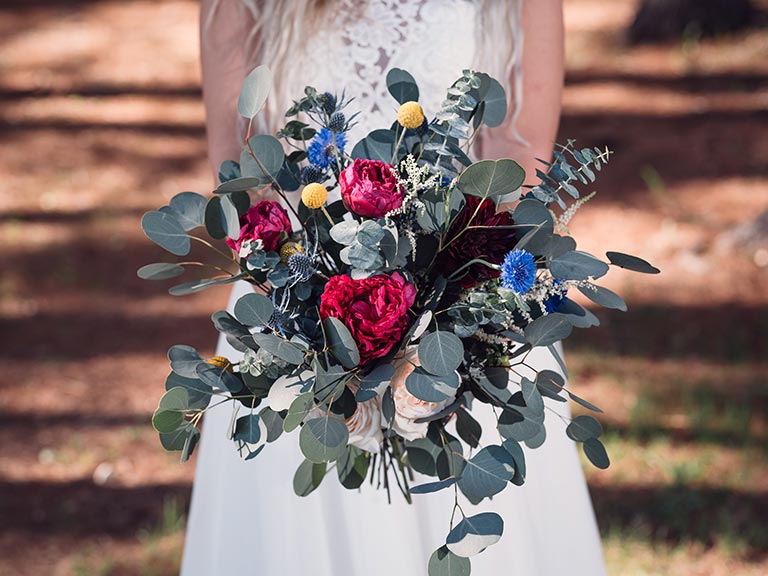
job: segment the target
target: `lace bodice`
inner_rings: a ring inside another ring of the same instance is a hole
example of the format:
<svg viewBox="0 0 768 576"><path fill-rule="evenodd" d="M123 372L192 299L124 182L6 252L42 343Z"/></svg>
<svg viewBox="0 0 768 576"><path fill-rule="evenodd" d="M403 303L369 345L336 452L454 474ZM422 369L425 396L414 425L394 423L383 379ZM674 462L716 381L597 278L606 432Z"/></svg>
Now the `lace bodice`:
<svg viewBox="0 0 768 576"><path fill-rule="evenodd" d="M475 59L475 37L479 6L478 0L372 0L362 3L355 0L340 0L333 9L331 29L317 31L305 45L296 47L297 53L290 60L302 65L294 66L283 78L283 92L297 98L302 95L304 86L309 84L321 91L341 92L345 88L347 96L356 98L349 107L349 112L361 111L357 126L353 128L350 138L352 144L373 129L389 127L394 120L397 104L388 92L385 80L386 72L393 67L404 68L414 76L420 88L420 101L429 117L437 112L449 86L460 76L462 69L471 68ZM273 103L285 110L291 102Z"/></svg>

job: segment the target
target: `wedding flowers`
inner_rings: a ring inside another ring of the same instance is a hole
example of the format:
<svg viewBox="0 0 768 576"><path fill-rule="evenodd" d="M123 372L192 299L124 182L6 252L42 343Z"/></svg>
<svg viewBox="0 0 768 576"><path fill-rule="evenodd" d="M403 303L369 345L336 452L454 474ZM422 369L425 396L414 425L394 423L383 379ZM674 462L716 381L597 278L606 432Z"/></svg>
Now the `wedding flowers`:
<svg viewBox="0 0 768 576"><path fill-rule="evenodd" d="M348 443L361 449L370 452L375 453L379 451L383 438L382 428L381 397L376 397L372 399L364 402L358 402L356 409L352 416L346 419L345 423L349 432L349 438Z"/></svg>
<svg viewBox="0 0 768 576"><path fill-rule="evenodd" d="M380 218L384 216L390 211L400 207L403 200L403 193L393 172L392 166L379 160L367 160L358 158L340 173L339 182L342 199L346 208L359 216L370 218Z"/></svg>
<svg viewBox="0 0 768 576"><path fill-rule="evenodd" d="M397 114L398 123L405 128L415 129L421 126L425 118L423 110L420 104L414 101L410 101L402 104L399 108Z"/></svg>
<svg viewBox="0 0 768 576"><path fill-rule="evenodd" d="M534 256L525 250L514 250L507 254L501 266L501 285L505 288L510 289L521 295L526 294L534 284L536 277L536 267Z"/></svg>
<svg viewBox="0 0 768 576"><path fill-rule="evenodd" d="M311 183L306 185L302 191L301 198L304 205L311 209L317 209L324 205L327 200L328 193L326 188L322 184L316 183Z"/></svg>
<svg viewBox="0 0 768 576"><path fill-rule="evenodd" d="M332 316L339 319L349 330L357 345L360 356L360 365L364 365L377 358L386 356L401 339L409 325L408 310L414 303L417 291L414 286L406 282L402 275L396 272L391 274L382 274L358 280L345 275L330 277L321 296L320 313L321 320Z"/></svg>
<svg viewBox="0 0 768 576"><path fill-rule="evenodd" d="M400 435L407 440L415 440L426 436L428 428L428 422L416 422L416 420L434 415L439 412L453 401L452 397L441 402L426 402L415 397L407 390L406 380L419 364L417 352L417 347L410 347L404 356L394 361L395 371L390 382L395 406L395 414L392 428Z"/></svg>
<svg viewBox="0 0 768 576"><path fill-rule="evenodd" d="M309 160L312 165L323 170L327 169L330 163L336 154L343 154L346 143L346 135L343 133L337 133L322 127L309 144L307 151L309 156Z"/></svg>
<svg viewBox="0 0 768 576"><path fill-rule="evenodd" d="M482 259L494 264L501 263L505 255L514 244L515 234L514 229L502 228L514 224L509 212L496 212L496 203L488 198L481 201L477 196L467 196L464 206L451 225L445 246L437 261L438 268L445 270L456 270L475 259ZM481 281L499 277L499 272L480 263L476 263L468 267L461 281L462 286L467 288Z"/></svg>
<svg viewBox="0 0 768 576"><path fill-rule="evenodd" d="M242 243L246 240L261 240L266 250L275 252L278 248L281 232L291 233L292 229L288 213L277 201L262 200L250 208L240 219L241 228L238 240L226 239L226 244L239 253Z"/></svg>

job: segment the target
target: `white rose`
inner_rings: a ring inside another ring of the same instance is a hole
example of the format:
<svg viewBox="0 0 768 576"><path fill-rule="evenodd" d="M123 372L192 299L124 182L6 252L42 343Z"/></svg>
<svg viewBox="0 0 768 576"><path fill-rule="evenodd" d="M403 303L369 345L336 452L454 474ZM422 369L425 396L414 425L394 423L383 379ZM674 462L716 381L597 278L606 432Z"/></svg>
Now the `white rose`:
<svg viewBox="0 0 768 576"><path fill-rule="evenodd" d="M377 453L383 440L382 427L381 400L378 396L370 400L358 403L355 411L352 416L344 421L349 431L349 438L348 443L368 452Z"/></svg>
<svg viewBox="0 0 768 576"><path fill-rule="evenodd" d="M357 403L355 412L344 421L349 432L348 444L372 453L378 453L383 440L382 425L381 398L377 396L371 400ZM320 418L325 416L326 412L317 406L307 414L307 419ZM354 394L358 390L356 385L348 385Z"/></svg>
<svg viewBox="0 0 768 576"><path fill-rule="evenodd" d="M393 362L395 369L391 382L391 386L395 407L395 415L392 428L406 440L415 440L427 436L428 422L417 423L416 420L432 416L442 410L454 400L450 398L440 402L426 402L415 397L407 390L405 382L407 378L419 364L416 345L409 348L404 356L397 359Z"/></svg>

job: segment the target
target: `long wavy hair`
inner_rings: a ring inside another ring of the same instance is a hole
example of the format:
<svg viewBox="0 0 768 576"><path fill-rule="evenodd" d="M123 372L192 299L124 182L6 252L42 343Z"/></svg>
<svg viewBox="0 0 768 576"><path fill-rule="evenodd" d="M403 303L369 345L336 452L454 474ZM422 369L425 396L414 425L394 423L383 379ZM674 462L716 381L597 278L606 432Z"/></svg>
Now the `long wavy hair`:
<svg viewBox="0 0 768 576"><path fill-rule="evenodd" d="M320 30L325 29L323 25L332 13L332 9L338 0L238 0L245 19L253 22L245 44L246 58L251 67L266 61L273 70L281 70L290 60L291 46ZM510 95L511 125L514 129L521 106L522 96L522 58L523 32L521 22L522 0L474 0L480 3L480 17L476 23L475 31L477 51L474 66L477 70L485 71L499 80ZM276 102L288 102L288 95L280 93L281 85L274 85L273 89ZM361 1L358 6L362 8L365 1ZM215 9L207 17L213 17Z"/></svg>

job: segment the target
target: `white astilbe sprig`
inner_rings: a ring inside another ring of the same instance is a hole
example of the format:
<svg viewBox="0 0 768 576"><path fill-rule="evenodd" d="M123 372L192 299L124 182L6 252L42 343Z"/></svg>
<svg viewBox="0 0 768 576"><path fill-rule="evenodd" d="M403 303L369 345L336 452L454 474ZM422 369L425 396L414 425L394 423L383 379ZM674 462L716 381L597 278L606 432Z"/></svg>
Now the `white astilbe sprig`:
<svg viewBox="0 0 768 576"><path fill-rule="evenodd" d="M426 209L423 203L419 198L419 193L437 186L440 178L439 174L430 174L429 166L419 166L413 156L409 154L400 162L400 167L405 174L403 177L398 171L393 169L392 172L397 181L400 188L403 192L403 201L399 207L388 212L384 217L387 226L401 230L407 236L414 258L416 251L416 221L419 211Z"/></svg>
<svg viewBox="0 0 768 576"><path fill-rule="evenodd" d="M562 232L569 233L567 226L570 221L575 215L579 208L595 196L597 192L593 192L577 200L566 209L557 219L555 223L555 232Z"/></svg>

